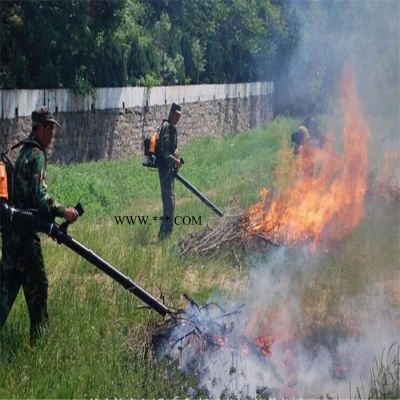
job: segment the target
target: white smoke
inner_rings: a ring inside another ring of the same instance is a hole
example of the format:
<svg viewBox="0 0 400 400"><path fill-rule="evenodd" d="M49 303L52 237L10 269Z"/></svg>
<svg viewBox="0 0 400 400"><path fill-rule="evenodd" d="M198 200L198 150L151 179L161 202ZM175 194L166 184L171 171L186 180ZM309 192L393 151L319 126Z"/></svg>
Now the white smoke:
<svg viewBox="0 0 400 400"><path fill-rule="evenodd" d="M251 271L248 287L244 294L234 302L221 298L213 299L215 303L224 304L226 310L234 310L245 303L239 314L221 319L221 311L217 309L199 311L193 307L187 311L194 317L189 324L178 325L168 340L171 345L197 327L203 336L223 337L224 345L213 345L184 340L168 350L170 356L178 360L180 369L188 374L194 374L198 379L200 388L206 389L212 399L223 396L248 397L253 398L257 395L273 397L293 397L312 398L328 395L348 399L351 386L363 388L367 397L369 392L370 370L376 357L392 344L398 342L398 322L400 318L400 311L389 304L382 289L371 287L360 296L347 298L349 315L343 317L345 321L337 320L338 326L323 323L307 326L301 323L303 318L309 318L301 305L301 292L304 282L313 281L318 273L324 258L282 248L270 252L264 262L258 262ZM269 331L264 334L272 336L271 354L265 357L254 343L248 325L251 320L254 324L254 317L267 326ZM279 313L269 322L265 317L278 306ZM289 331L291 337L284 337ZM247 342L243 337L250 338Z"/></svg>
<svg viewBox="0 0 400 400"><path fill-rule="evenodd" d="M336 102L334 89L344 65L350 65L355 73L358 91L372 131L371 159L377 167L382 163L384 151L400 149L400 4L399 0L327 1L300 1L294 0L291 4L299 25L299 43L293 56L287 73L277 83L277 112L291 113L299 116L299 122L309 113L334 115L332 108Z"/></svg>

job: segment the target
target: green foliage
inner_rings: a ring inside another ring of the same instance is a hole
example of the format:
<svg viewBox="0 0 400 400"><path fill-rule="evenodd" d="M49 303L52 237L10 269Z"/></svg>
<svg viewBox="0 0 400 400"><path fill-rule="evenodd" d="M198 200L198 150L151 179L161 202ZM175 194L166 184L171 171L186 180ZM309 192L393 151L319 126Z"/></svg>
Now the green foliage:
<svg viewBox="0 0 400 400"><path fill-rule="evenodd" d="M93 93L93 88L88 80L86 71L86 67L82 64L79 68L75 77L74 83L72 89L73 87L74 94L78 96L84 96L89 95Z"/></svg>
<svg viewBox="0 0 400 400"><path fill-rule="evenodd" d="M178 53L173 61L176 73L176 79L177 83L182 84L186 83L185 69L185 65L184 58L182 54Z"/></svg>
<svg viewBox="0 0 400 400"><path fill-rule="evenodd" d="M192 60L194 65L195 71L195 83L199 83L199 79L200 75L204 72L206 63L205 61L204 54L204 49L200 44L199 40L195 39L193 42L191 49L192 53Z"/></svg>
<svg viewBox="0 0 400 400"><path fill-rule="evenodd" d="M0 72L0 88L21 88L72 87L78 93L87 93L91 87L133 85L139 84L142 76L158 76L160 84L172 84L189 82L208 83L247 81L258 79L273 79L280 75L290 58L296 43L296 34L292 27L293 15L287 12L286 2L276 3L271 1L251 0L247 2L240 0L167 1L123 0L119 1L75 0L70 1L46 0L5 0L0 2L1 17L0 44L0 54L2 61Z"/></svg>
<svg viewBox="0 0 400 400"><path fill-rule="evenodd" d="M161 81L159 77L154 73L149 73L151 74L147 74L144 78L141 78L139 82L141 86L144 86L149 88L160 85Z"/></svg>
<svg viewBox="0 0 400 400"><path fill-rule="evenodd" d="M29 1L19 0L6 0L1 2L1 23L2 27L0 55L4 66L0 86L10 88L49 88L63 86L85 91L88 86L101 86L105 84L112 86L123 84L117 71L121 69L117 55L114 50L115 46L111 39L111 35L120 22L123 3L111 0L106 0L99 2L95 0L50 1L36 0ZM114 70L114 74L108 74L106 81L100 72Z"/></svg>

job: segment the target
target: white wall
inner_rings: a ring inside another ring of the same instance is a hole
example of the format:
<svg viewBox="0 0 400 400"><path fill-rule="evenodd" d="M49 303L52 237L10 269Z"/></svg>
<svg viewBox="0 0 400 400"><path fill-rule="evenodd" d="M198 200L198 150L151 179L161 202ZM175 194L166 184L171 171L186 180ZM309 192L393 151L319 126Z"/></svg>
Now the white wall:
<svg viewBox="0 0 400 400"><path fill-rule="evenodd" d="M1 119L11 119L16 117L16 109L18 109L18 116L30 116L32 111L41 106L45 105L53 111L66 112L88 111L93 107L98 110L125 108L170 104L173 102L184 103L222 99L266 95L273 93L273 82L254 82L248 83L209 85L197 85L154 87L153 88L137 87L99 88L95 89L95 97L76 97L71 89L13 90L0 90Z"/></svg>

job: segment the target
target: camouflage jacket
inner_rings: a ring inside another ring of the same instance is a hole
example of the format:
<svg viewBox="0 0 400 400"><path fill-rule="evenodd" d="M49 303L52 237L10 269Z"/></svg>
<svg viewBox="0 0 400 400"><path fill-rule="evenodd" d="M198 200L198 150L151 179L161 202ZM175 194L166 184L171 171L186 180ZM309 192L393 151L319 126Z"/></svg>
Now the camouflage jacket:
<svg viewBox="0 0 400 400"><path fill-rule="evenodd" d="M169 168L175 165L172 157L177 149L177 131L176 126L172 124L169 120L164 120L161 126L159 138L158 151L160 159L161 157L160 168L167 167Z"/></svg>
<svg viewBox="0 0 400 400"><path fill-rule="evenodd" d="M16 160L14 172L14 191L13 202L16 207L21 208L31 208L39 210L40 213L48 218L63 217L65 208L60 206L53 197L50 196L47 190L46 177L46 161L44 149L38 144L36 145L29 143L23 146Z"/></svg>

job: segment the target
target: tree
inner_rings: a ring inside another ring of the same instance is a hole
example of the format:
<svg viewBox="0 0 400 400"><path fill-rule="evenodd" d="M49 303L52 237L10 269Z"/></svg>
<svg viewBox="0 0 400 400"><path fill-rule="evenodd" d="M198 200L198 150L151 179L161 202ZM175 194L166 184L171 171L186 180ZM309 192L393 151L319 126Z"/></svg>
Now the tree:
<svg viewBox="0 0 400 400"><path fill-rule="evenodd" d="M28 0L1 0L0 5L1 16L0 45L1 66L0 71L0 86L9 88L16 87L74 87L80 92L85 92L91 87L137 84L145 79L147 83L156 82L167 84L192 80L198 83L250 81L256 79L277 79L285 73L297 43L296 18L288 0L159 0L150 2L146 0Z"/></svg>
<svg viewBox="0 0 400 400"><path fill-rule="evenodd" d="M160 74L163 82L167 82L167 75L170 73L167 71L167 67L171 67L170 59L167 59L167 54L169 38L170 33L171 29L171 23L168 14L162 13L159 20L156 23L154 27L154 32L153 34L155 43L161 55L161 69ZM166 64L168 60L168 65Z"/></svg>
<svg viewBox="0 0 400 400"><path fill-rule="evenodd" d="M192 52L192 58L195 70L195 82L199 84L199 78L200 74L204 72L206 63L204 55L205 51L203 47L200 44L199 40L195 39L193 42L191 50Z"/></svg>

